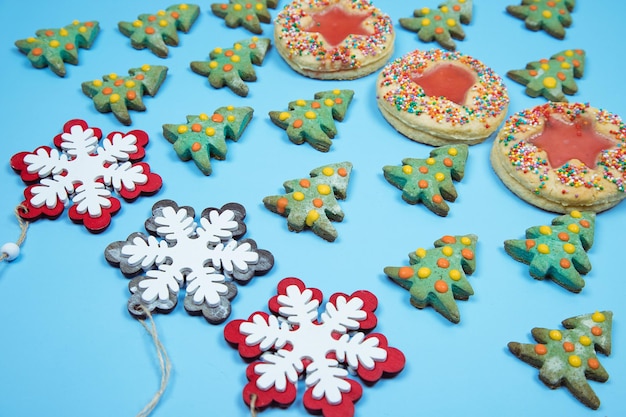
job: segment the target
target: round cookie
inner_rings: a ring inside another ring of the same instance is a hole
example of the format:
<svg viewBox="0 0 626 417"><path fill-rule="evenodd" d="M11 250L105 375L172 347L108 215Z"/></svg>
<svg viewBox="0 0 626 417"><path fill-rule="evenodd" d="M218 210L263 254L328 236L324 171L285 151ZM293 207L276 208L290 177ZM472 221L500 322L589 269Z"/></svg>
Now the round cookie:
<svg viewBox="0 0 626 417"><path fill-rule="evenodd" d="M376 93L378 106L385 119L398 131L412 140L429 145L438 146L460 143L471 145L482 142L494 132L506 117L509 101L508 93L501 77L479 60L457 52L437 50L426 51L416 50L387 64L378 76Z"/></svg>
<svg viewBox="0 0 626 417"><path fill-rule="evenodd" d="M598 109L582 103L549 102L545 104L521 111L511 116L504 124L493 143L490 158L494 171L512 192L529 203L546 210L559 213L567 213L573 210L600 212L613 207L625 197L624 180L626 173L626 128L620 117L607 111Z"/></svg>
<svg viewBox="0 0 626 417"><path fill-rule="evenodd" d="M372 5L369 0L295 0L283 8L275 18L274 37L276 48L288 65L297 72L308 77L327 80L342 80L355 79L369 74L381 68L389 59L393 51L395 35L391 18Z"/></svg>

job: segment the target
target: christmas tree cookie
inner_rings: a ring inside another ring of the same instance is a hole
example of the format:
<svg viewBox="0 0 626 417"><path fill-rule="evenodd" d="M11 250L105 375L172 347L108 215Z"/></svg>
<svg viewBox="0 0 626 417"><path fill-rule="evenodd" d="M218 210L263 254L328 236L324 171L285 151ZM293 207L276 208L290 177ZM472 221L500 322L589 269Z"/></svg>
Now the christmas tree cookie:
<svg viewBox="0 0 626 417"><path fill-rule="evenodd" d="M290 102L287 111L270 111L269 115L272 122L286 131L291 142L299 145L307 142L316 149L323 152L327 152L332 144L332 140L338 132L334 121L343 121L354 94L354 90L336 90L319 92L314 95L314 100L306 100L300 99Z"/></svg>
<svg viewBox="0 0 626 417"><path fill-rule="evenodd" d="M311 229L314 233L326 240L332 242L337 238L338 234L330 221L343 221L344 214L336 199L345 199L352 166L351 162L342 162L319 167L310 172L310 178L288 180L283 184L287 194L269 196L264 198L263 202L266 208L287 218L289 231L300 232L307 228Z"/></svg>
<svg viewBox="0 0 626 417"><path fill-rule="evenodd" d="M267 8L276 8L279 0L231 0L227 3L213 3L211 6L212 12L217 16L224 19L227 26L231 28L243 27L249 31L256 34L261 34L262 30L261 23L270 23L272 19Z"/></svg>
<svg viewBox="0 0 626 417"><path fill-rule="evenodd" d="M564 94L571 95L576 93L578 89L575 79L579 79L583 76L585 60L585 52L579 49L573 50L569 49L560 52L551 56L550 59L544 59L528 63L525 70L512 70L507 72L507 76L516 82L526 86L526 94L532 97L537 97L541 95L550 101L559 102L568 102Z"/></svg>
<svg viewBox="0 0 626 417"><path fill-rule="evenodd" d="M611 352L612 311L596 312L567 319L561 323L566 330L539 328L532 328L532 335L537 343L533 344L510 342L508 346L511 352L521 360L539 369L539 377L549 388L554 389L564 386L583 404L593 409L598 409L601 402L587 381L607 382L609 375L598 359L595 352L608 356Z"/></svg>
<svg viewBox="0 0 626 417"><path fill-rule="evenodd" d="M60 29L41 29L36 32L36 37L30 37L26 39L16 41L15 45L22 53L26 54L33 67L38 68L44 68L47 66L57 75L62 77L66 75L66 69L64 63L68 63L74 65L78 65L78 48L90 49L100 31L99 23L95 21L80 22L76 20L74 22Z"/></svg>
<svg viewBox="0 0 626 417"><path fill-rule="evenodd" d="M468 155L468 146L464 144L459 144L439 147L430 152L430 157L425 159L407 158L403 159L402 166L387 166L383 167L384 176L390 183L403 191L402 198L410 204L422 203L430 210L440 216L447 216L449 207L446 201L454 202L458 196L453 181L460 181L464 175L465 165Z"/></svg>
<svg viewBox="0 0 626 417"><path fill-rule="evenodd" d="M270 46L270 40L267 38L252 37L235 43L232 48L225 49L220 47L214 49L209 55L210 61L193 61L190 65L193 72L203 76L207 76L211 86L217 89L221 88L225 85L229 87L235 94L244 97L248 95L249 89L244 81L256 81L257 77L253 65L261 65Z"/></svg>
<svg viewBox="0 0 626 417"><path fill-rule="evenodd" d="M102 80L95 80L82 83L82 92L93 100L95 107L101 113L112 112L119 121L125 125L130 125L132 122L128 110L146 111L142 98L145 93L154 97L166 77L168 68L164 66L151 66L146 64L138 68L129 69L129 76L125 77L113 73L103 76Z"/></svg>
<svg viewBox="0 0 626 417"><path fill-rule="evenodd" d="M188 32L199 15L200 10L199 6L191 4L180 4L173 5L164 10L160 10L153 14L141 14L137 19L132 22L119 22L118 27L121 33L130 38L132 47L136 49L141 49L148 48L156 55L163 58L168 56L168 45L173 46L177 46L179 42L177 31Z"/></svg>
<svg viewBox="0 0 626 417"><path fill-rule="evenodd" d="M211 157L221 160L225 159L227 151L226 139L237 141L243 133L253 115L253 109L249 107L238 107L228 106L219 108L210 116L204 114L187 116L187 122L183 124L163 124L163 136L172 143L177 154L183 161L193 160L198 168L206 175L211 175L212 169L210 161Z"/></svg>
<svg viewBox="0 0 626 417"><path fill-rule="evenodd" d="M525 21L525 26L530 30L534 31L545 30L549 35L562 40L565 36L565 29L571 25L572 21L571 14L575 5L576 0L522 0L521 5L511 5L507 6L506 10L509 14Z"/></svg>
<svg viewBox="0 0 626 417"><path fill-rule="evenodd" d="M451 322L460 323L460 314L455 300L466 300L474 293L466 275L471 275L476 268L475 250L478 239L476 235L469 234L460 236L445 236L434 242L434 249L419 248L413 252L409 253L409 265L398 267L385 267L384 272L390 279L410 292L410 301L413 306L422 309L430 305Z"/></svg>
<svg viewBox="0 0 626 417"><path fill-rule="evenodd" d="M453 39L462 40L466 37L461 24L469 24L472 18L472 0L449 0L440 4L437 9L433 9L426 7L414 10L414 17L408 18L400 18L399 22L401 26L410 31L417 32L418 38L424 42L431 42L435 40L444 48L448 50L456 50L456 44Z"/></svg>
<svg viewBox="0 0 626 417"><path fill-rule="evenodd" d="M592 247L595 227L595 212L586 212L572 211L571 213L557 217L552 221L552 226L545 225L532 227L526 230L526 239L505 240L504 245L505 251L516 260L530 265L530 275L537 280L550 279L570 291L577 293L581 291L585 284L581 275L587 274L592 268L586 252Z"/></svg>

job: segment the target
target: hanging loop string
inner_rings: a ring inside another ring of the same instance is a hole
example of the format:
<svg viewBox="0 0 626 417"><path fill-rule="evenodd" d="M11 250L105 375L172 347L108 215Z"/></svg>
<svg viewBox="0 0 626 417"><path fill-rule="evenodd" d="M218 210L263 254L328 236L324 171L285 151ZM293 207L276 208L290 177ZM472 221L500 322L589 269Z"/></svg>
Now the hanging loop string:
<svg viewBox="0 0 626 417"><path fill-rule="evenodd" d="M161 371L161 380L159 390L154 395L150 402L138 413L136 417L147 417L155 408L159 402L165 391L168 383L171 371L171 363L164 347L159 338L154 320L149 310L147 310L143 305L139 305L140 308L145 314L150 322L150 326L143 320L138 320L151 336L156 349L159 362L159 366Z"/></svg>
<svg viewBox="0 0 626 417"><path fill-rule="evenodd" d="M24 212L28 212L28 208L22 204L20 204L15 208L14 213L20 227L20 235L18 239L15 243L7 243L2 246L0 256L0 262L5 261L12 261L19 256L20 248L24 241L26 237L27 229L28 231L29 222L25 221L20 215L20 211Z"/></svg>
<svg viewBox="0 0 626 417"><path fill-rule="evenodd" d="M251 395L250 407L250 411L251 417L257 417L257 413L255 408L257 397L256 393Z"/></svg>

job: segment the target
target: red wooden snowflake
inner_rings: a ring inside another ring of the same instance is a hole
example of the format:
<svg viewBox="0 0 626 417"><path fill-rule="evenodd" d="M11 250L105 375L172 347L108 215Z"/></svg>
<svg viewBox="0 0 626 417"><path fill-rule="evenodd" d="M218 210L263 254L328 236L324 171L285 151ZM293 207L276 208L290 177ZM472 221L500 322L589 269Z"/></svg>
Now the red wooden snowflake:
<svg viewBox="0 0 626 417"><path fill-rule="evenodd" d="M226 325L224 332L226 340L237 347L241 356L248 360L256 359L247 368L248 383L243 390L243 399L249 406L254 399L254 407L263 408L274 403L285 408L295 400L298 379L303 376L306 389L303 398L304 406L312 413L321 414L325 417L350 417L354 415L354 404L362 395L362 385L347 376L357 375L368 384L373 384L383 377L399 373L404 368L405 358L402 352L388 345L384 335L370 332L378 323L374 311L377 306L377 299L372 293L362 290L349 295L334 293L326 304L323 312L318 315L323 296L320 290L306 287L298 278L285 278L278 285L277 295L270 299L269 306L272 315L262 312L253 313L248 320L233 320Z"/></svg>
<svg viewBox="0 0 626 417"><path fill-rule="evenodd" d="M46 146L39 147L32 152L21 152L14 155L10 162L12 167L28 185L24 192L25 200L21 204L20 216L27 220L35 220L42 217L56 218L69 206L68 216L75 222L82 223L90 232L101 232L109 226L112 217L121 207L120 201L112 195L114 191L127 201L133 201L141 195L152 194L161 189L162 181L160 176L151 172L148 164L139 161L144 157L148 138L146 131L134 130L127 133L113 132L100 142L103 133L99 128L89 127L85 121L76 119L67 122L63 128L63 132L55 136L53 142L57 149Z"/></svg>

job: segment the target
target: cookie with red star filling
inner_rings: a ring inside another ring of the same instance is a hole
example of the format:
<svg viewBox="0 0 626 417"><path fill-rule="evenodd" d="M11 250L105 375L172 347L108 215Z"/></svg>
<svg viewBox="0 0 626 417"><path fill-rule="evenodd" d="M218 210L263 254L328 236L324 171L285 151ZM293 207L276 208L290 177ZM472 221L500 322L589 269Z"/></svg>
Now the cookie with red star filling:
<svg viewBox="0 0 626 417"><path fill-rule="evenodd" d="M567 213L573 210L600 212L613 207L626 197L624 190L624 181L626 174L626 127L619 116L583 103L551 102L515 113L506 121L493 143L490 159L494 171L506 186L517 196L531 204L551 212Z"/></svg>
<svg viewBox="0 0 626 417"><path fill-rule="evenodd" d="M371 4L370 0L296 0L284 7L275 19L274 38L277 51L290 67L300 74L316 79L337 80L355 79L369 74L381 68L392 56L395 34L391 18Z"/></svg>

